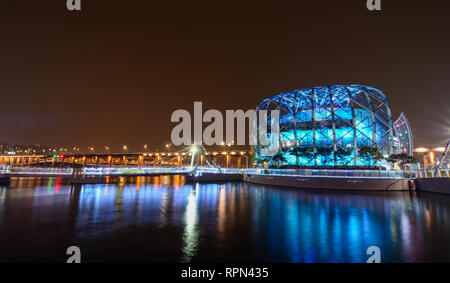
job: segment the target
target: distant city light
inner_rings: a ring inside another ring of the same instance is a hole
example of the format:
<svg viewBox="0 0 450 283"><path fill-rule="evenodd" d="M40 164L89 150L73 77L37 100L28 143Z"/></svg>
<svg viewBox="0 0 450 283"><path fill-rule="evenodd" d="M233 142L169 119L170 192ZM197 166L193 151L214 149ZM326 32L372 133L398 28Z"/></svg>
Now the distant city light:
<svg viewBox="0 0 450 283"><path fill-rule="evenodd" d="M445 151L445 147L428 148L424 147L420 147L415 149L414 148L414 152L418 153L422 153L429 152L430 150L434 152L443 152Z"/></svg>

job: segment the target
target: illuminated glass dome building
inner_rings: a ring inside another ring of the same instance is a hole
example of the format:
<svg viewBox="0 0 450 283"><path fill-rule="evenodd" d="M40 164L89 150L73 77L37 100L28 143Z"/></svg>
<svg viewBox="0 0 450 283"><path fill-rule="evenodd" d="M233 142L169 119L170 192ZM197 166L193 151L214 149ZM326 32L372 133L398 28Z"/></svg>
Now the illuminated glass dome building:
<svg viewBox="0 0 450 283"><path fill-rule="evenodd" d="M402 139L396 138L395 134L397 130L392 119L389 101L380 89L374 87L357 85L333 85L335 86L317 87L286 92L261 101L256 110L267 110L268 115L267 126L268 138L274 140L278 139L280 146L279 151L284 155L289 165L312 166L366 166L365 161L360 159L357 153L359 148L367 146L376 146L382 154L387 155L411 148L412 140L410 132L409 123L403 123L403 127ZM271 124L276 121L270 117L270 110L279 110L279 134L270 132ZM256 135L255 151L258 159L265 158L259 135ZM406 147L398 143L408 143ZM402 115L402 119L406 120L406 116ZM413 153L403 152L409 154Z"/></svg>

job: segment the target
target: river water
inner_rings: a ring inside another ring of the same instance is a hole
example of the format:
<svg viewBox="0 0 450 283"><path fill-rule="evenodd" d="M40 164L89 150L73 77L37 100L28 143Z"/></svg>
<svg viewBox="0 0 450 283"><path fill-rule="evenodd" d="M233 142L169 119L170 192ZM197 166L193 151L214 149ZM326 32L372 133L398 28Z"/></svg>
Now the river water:
<svg viewBox="0 0 450 283"><path fill-rule="evenodd" d="M403 192L380 192L372 193L290 189L241 183L209 184L186 184L180 176L125 178L118 184L72 186L61 179L21 178L13 179L9 187L0 187L0 262L66 262L66 249L70 246L80 247L82 262L320 262L366 262L369 256L365 253L370 246L380 247L382 262L450 262L450 197L432 194Z"/></svg>

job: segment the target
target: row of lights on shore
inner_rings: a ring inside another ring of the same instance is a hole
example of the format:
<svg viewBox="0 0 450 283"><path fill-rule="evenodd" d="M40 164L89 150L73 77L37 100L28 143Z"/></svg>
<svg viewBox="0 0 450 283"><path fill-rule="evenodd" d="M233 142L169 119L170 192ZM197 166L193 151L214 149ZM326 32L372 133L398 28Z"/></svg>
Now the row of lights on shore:
<svg viewBox="0 0 450 283"><path fill-rule="evenodd" d="M188 153L149 153L144 153L143 156L170 156L174 155L179 156L192 155L192 152ZM227 152L223 151L225 152L213 152L209 154L215 156L220 155L244 155L247 153L243 151L239 152Z"/></svg>
<svg viewBox="0 0 450 283"><path fill-rule="evenodd" d="M62 153L66 154L70 153L81 153L81 148L79 147L66 148L60 147L62 148L52 148L37 150L30 149L26 150L19 150L12 155L17 155L17 153L26 154L36 154L40 153L45 154L51 154ZM128 153L129 149L128 145L124 145L120 148L123 153ZM102 151L107 153L111 152L111 146L105 145ZM94 154L96 150L93 146L88 146L88 153ZM229 142L231 143L221 142L221 146L226 147L230 147L235 143ZM169 152L173 145L173 144L168 142L165 147ZM143 146L144 151L148 154L149 148L148 143ZM13 153L5 150L5 154L11 155ZM232 155L239 154L232 151ZM217 155L220 153L216 152L212 155ZM155 151L158 152L158 150ZM226 153L221 153L224 154Z"/></svg>
<svg viewBox="0 0 450 283"><path fill-rule="evenodd" d="M128 152L128 147L127 145L123 145L122 147L122 151L124 152ZM222 142L221 145L230 147L234 144L232 143L228 143ZM95 152L95 148L93 146L89 146L88 149L91 153ZM171 143L167 143L165 146L166 148L170 150L170 149L173 145ZM104 148L106 152L110 152L111 148L110 146L104 146ZM145 151L148 151L149 147L146 143L143 147ZM78 152L80 151L80 148L75 147L74 146L73 151ZM64 149L64 151L67 151L67 149ZM59 151L63 151L62 149Z"/></svg>
<svg viewBox="0 0 450 283"><path fill-rule="evenodd" d="M413 150L417 153L438 152L444 152L446 147L438 147L434 148L424 147L420 147ZM38 151L29 149L30 150L23 150L17 151L17 153L34 154L38 153ZM58 152L58 150L53 148L49 148L48 150L44 149L43 148L42 153L54 153ZM92 146L89 146L88 149L89 153L94 153L96 149ZM80 152L82 148L76 147L72 147L73 152ZM123 152L128 152L128 146L123 144L122 149ZM111 148L110 146L104 146L104 150L107 152L110 152ZM68 148L60 148L59 152L69 152ZM172 146L171 143L164 145L169 151ZM230 147L233 145L230 143L226 144L224 141L221 145ZM146 143L143 147L145 151L148 151L148 146ZM218 155L218 152L214 152L213 155ZM230 154L237 154L235 151ZM3 153L8 154L8 150ZM225 152L221 153L225 155ZM153 154L149 154L150 157ZM164 153L160 155L165 155Z"/></svg>
<svg viewBox="0 0 450 283"><path fill-rule="evenodd" d="M422 153L431 151L436 152L443 152L445 151L445 147L428 148L424 147L420 147L413 150L415 151L413 152ZM128 150L128 146L123 144L122 149L125 152L129 151ZM220 145L230 147L234 144L230 143L226 144L224 142ZM90 146L88 148L90 153L95 151L94 147ZM111 147L105 145L104 149L108 152L110 151ZM169 149L172 147L172 144L168 143L170 144L166 144L166 148ZM148 146L147 144L143 147L145 151L148 151ZM76 151L80 151L80 148L73 148L75 152ZM60 149L60 151L67 151L67 149ZM213 154L217 155L218 153L217 152L213 153ZM49 152L53 152L50 149ZM53 150L54 153L57 150Z"/></svg>
<svg viewBox="0 0 450 283"><path fill-rule="evenodd" d="M17 154L17 153L26 154L36 154L40 153L45 154L68 153L72 152L73 153L81 153L83 148L75 146L71 148L63 147L59 148L55 147L46 148L42 149L42 147L39 149L27 148L29 149L11 150L7 150L3 153L11 155L12 153ZM104 152L111 152L111 146L105 145L102 150ZM169 151L173 147L173 143L166 143L164 147ZM123 145L120 150L125 153L129 151L128 145ZM92 146L88 146L87 151L89 153L93 153L97 150ZM234 143L228 143L222 142L220 146L226 146L231 147ZM143 146L144 152L149 152L149 146L150 145L146 144ZM158 150L155 151L158 152Z"/></svg>
<svg viewBox="0 0 450 283"><path fill-rule="evenodd" d="M75 152L81 152L81 148L79 147L74 147L70 150L67 148L58 148L60 149L55 148L51 148L38 150L32 149L14 151L16 153L23 153L27 154L38 153L43 153L43 154L47 153L51 153L64 152L66 153L70 151ZM95 152L95 148L92 146L88 146L88 152L92 153ZM111 149L112 148L110 146L104 146L104 150L108 153ZM122 147L122 151L126 152L128 151L128 147L127 145L123 145ZM144 150L147 151L148 149L148 144L144 145ZM13 151L11 151L6 150L5 152L4 150L4 154L7 154ZM172 144L166 144L166 148L170 148Z"/></svg>
<svg viewBox="0 0 450 283"><path fill-rule="evenodd" d="M143 157L162 156L190 156L194 153L190 152L188 153L146 153L142 154ZM243 156L247 153L245 152L227 152L223 151L225 152L213 152L209 154L214 156L223 155L232 155L234 156L239 155ZM29 157L27 156L15 156L15 158L22 157Z"/></svg>

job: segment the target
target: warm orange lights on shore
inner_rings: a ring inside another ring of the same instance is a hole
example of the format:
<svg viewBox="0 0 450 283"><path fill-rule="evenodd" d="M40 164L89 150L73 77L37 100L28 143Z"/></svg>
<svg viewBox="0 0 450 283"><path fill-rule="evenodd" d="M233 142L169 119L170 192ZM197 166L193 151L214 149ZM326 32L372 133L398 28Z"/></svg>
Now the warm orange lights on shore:
<svg viewBox="0 0 450 283"><path fill-rule="evenodd" d="M445 147L428 148L424 147L421 147L414 149L414 152L419 153L424 153L432 151L433 152L443 152L445 151Z"/></svg>

